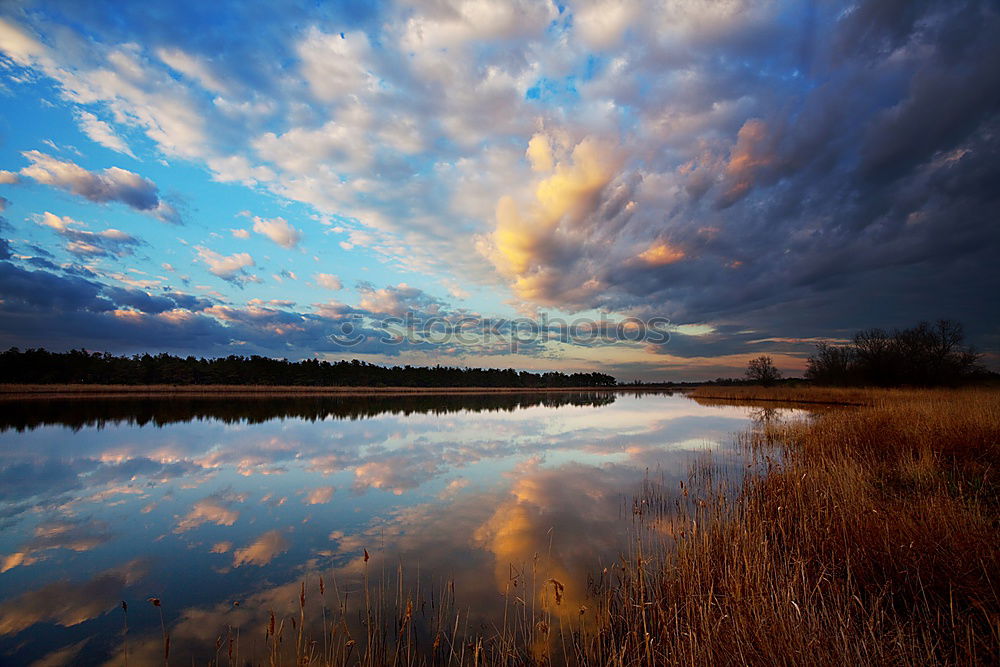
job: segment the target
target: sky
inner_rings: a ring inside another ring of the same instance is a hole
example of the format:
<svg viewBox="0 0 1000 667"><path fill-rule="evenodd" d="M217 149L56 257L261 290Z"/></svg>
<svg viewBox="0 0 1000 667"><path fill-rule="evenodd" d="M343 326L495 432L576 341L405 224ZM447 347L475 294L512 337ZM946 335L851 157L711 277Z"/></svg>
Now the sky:
<svg viewBox="0 0 1000 667"><path fill-rule="evenodd" d="M234 354L612 373L621 380L702 379L740 374L750 357L768 353L788 375L801 374L816 342L844 342L859 328L904 326L944 317L959 320L989 367L1000 368L1000 226L1000 9L995 2L880 0L856 2L723 0L290 2L5 1L0 11L0 346L210 356Z"/></svg>

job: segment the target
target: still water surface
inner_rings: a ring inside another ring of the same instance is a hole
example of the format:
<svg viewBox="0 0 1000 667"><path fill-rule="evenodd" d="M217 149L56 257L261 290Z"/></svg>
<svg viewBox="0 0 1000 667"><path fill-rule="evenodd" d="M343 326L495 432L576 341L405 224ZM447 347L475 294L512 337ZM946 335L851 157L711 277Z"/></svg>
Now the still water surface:
<svg viewBox="0 0 1000 667"><path fill-rule="evenodd" d="M129 664L161 661L160 609L171 636L171 663L207 662L216 652L218 638L234 628L261 629L269 609L297 608L300 582L321 575L342 594L355 590L362 573L404 573L406 586L432 592L453 586L456 607L465 610L467 623L487 627L501 611L512 573L534 569L565 584L565 605L582 604L587 576L616 560L627 538L632 499L646 478L674 491L698 458L709 455L736 476L744 467L732 438L756 416L752 408L702 405L679 394L586 393L262 399L83 400L0 403L0 664L28 664L43 658L75 664L122 664L123 600L128 601ZM158 610L145 600L155 596L163 601Z"/></svg>

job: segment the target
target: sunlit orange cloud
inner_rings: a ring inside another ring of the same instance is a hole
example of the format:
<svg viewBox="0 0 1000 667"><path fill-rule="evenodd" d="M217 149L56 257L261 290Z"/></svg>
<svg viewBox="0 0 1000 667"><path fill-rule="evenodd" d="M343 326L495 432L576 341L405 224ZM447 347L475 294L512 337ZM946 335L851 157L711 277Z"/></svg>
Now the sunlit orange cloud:
<svg viewBox="0 0 1000 667"><path fill-rule="evenodd" d="M128 320L136 322L143 320L143 313L137 310L129 309L116 309L111 311L114 316L120 319Z"/></svg>
<svg viewBox="0 0 1000 667"><path fill-rule="evenodd" d="M557 235L565 237L573 234L584 240L590 233L582 220L593 211L596 195L613 179L619 168L621 158L615 145L590 137L581 140L564 159L556 159L549 136L537 133L529 142L527 155L535 171L548 174L535 185L534 198L522 205L509 195L499 197L495 213L496 225L492 235L479 239L478 251L488 258L502 274L513 279L513 290L522 298L533 301L542 300L546 290L539 281L551 280L537 270L547 265Z"/></svg>
<svg viewBox="0 0 1000 667"><path fill-rule="evenodd" d="M648 350L660 359L650 359L653 363L649 369L653 371L659 370L676 372L678 368L687 368L696 369L701 368L728 367L735 370L745 369L748 361L765 353L759 352L721 355L714 357L682 357L671 355L667 352L659 354L667 349L649 345ZM807 360L802 357L779 353L768 352L775 364L781 369L803 371L807 368Z"/></svg>
<svg viewBox="0 0 1000 667"><path fill-rule="evenodd" d="M16 567L31 565L38 562L39 558L24 552L15 552L6 556L0 564L0 573L6 572Z"/></svg>
<svg viewBox="0 0 1000 667"><path fill-rule="evenodd" d="M290 543L279 530L272 530L261 535L252 543L246 547L234 550L233 566L238 567L249 564L250 565L262 566L268 564L278 555L288 550Z"/></svg>
<svg viewBox="0 0 1000 667"><path fill-rule="evenodd" d="M658 242L639 254L638 258L649 265L660 266L674 263L681 260L685 257L685 253L681 250L664 242Z"/></svg>
<svg viewBox="0 0 1000 667"><path fill-rule="evenodd" d="M730 158L725 170L728 187L725 198L729 200L735 200L746 194L753 185L759 170L773 165L777 160L770 143L768 126L761 119L748 119L738 132L737 141L731 152Z"/></svg>
<svg viewBox="0 0 1000 667"><path fill-rule="evenodd" d="M240 511L230 507L230 502L214 497L209 497L195 503L190 512L179 521L174 529L174 533L181 533L206 523L213 523L217 525L233 526L240 516Z"/></svg>
<svg viewBox="0 0 1000 667"><path fill-rule="evenodd" d="M102 615L120 603L122 589L144 577L148 569L146 562L140 559L103 572L86 582L58 581L9 599L0 604L0 635L14 634L40 622L48 622L67 627L79 624Z"/></svg>
<svg viewBox="0 0 1000 667"><path fill-rule="evenodd" d="M528 582L531 568L540 585L531 593L543 607L566 618L578 618L587 601L586 581L601 553L614 553L614 543L620 533L620 512L615 499L623 487L622 471L617 469L571 464L552 469L541 468L523 469L516 478L509 497L497 507L493 514L475 533L476 542L494 554L496 586L502 594L512 586L511 568L524 568L526 577L520 584L523 588ZM588 540L565 539L568 535L588 535ZM563 539L554 539L554 533Z"/></svg>
<svg viewBox="0 0 1000 667"><path fill-rule="evenodd" d="M304 502L309 505L324 504L329 503L332 499L335 490L333 486L324 486L309 490L305 497Z"/></svg>

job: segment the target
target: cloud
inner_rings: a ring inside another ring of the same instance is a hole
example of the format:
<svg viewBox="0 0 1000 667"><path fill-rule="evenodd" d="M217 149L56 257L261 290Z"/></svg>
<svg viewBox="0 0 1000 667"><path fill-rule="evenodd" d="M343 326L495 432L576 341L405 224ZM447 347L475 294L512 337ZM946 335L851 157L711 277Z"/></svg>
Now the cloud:
<svg viewBox="0 0 1000 667"><path fill-rule="evenodd" d="M208 63L177 48L161 48L156 50L156 55L171 68L193 80L205 89L213 93L224 94L231 93L230 88L221 77L216 74Z"/></svg>
<svg viewBox="0 0 1000 667"><path fill-rule="evenodd" d="M109 229L98 232L92 232L81 228L85 224L66 216L57 216L49 212L46 212L36 218L39 224L50 228L68 240L65 249L70 253L81 257L122 256L131 254L135 247L142 243L139 239L117 229Z"/></svg>
<svg viewBox="0 0 1000 667"><path fill-rule="evenodd" d="M188 513L179 520L174 529L175 533L185 532L206 523L211 523L222 526L233 526L240 516L240 510L232 508L234 503L240 502L240 498L227 494L216 494L196 502Z"/></svg>
<svg viewBox="0 0 1000 667"><path fill-rule="evenodd" d="M233 567L239 567L246 564L260 566L267 565L277 556L287 551L290 546L289 541L276 529L263 534L248 546L234 551Z"/></svg>
<svg viewBox="0 0 1000 667"><path fill-rule="evenodd" d="M64 161L32 149L21 154L32 163L19 171L20 175L40 183L57 187L94 202L103 203L115 201L123 203L136 210L144 212L166 222L179 223L181 218L175 208L160 198L157 185L135 173L114 166L94 173L70 161Z"/></svg>
<svg viewBox="0 0 1000 667"><path fill-rule="evenodd" d="M149 567L144 561L134 560L119 567L103 571L87 582L58 581L9 599L0 604L0 635L11 635L28 628L37 623L46 622L66 627L71 627L102 615L120 603L122 590L143 578Z"/></svg>
<svg viewBox="0 0 1000 667"><path fill-rule="evenodd" d="M57 549L65 549L78 552L89 551L111 540L112 536L109 526L105 522L89 520L58 520L43 522L36 526L33 537L15 552L6 556L0 565L0 572L5 572L15 567L33 564L45 557L39 555L46 551Z"/></svg>
<svg viewBox="0 0 1000 667"><path fill-rule="evenodd" d="M323 288L334 291L342 289L343 285L339 278L335 275L324 273L318 273L313 276L316 283Z"/></svg>
<svg viewBox="0 0 1000 667"><path fill-rule="evenodd" d="M360 283L357 287L360 297L359 308L372 313L400 317L409 312L422 313L428 315L436 315L443 314L444 302L426 293L419 288L402 283L395 286L389 286L382 288L377 288L369 283Z"/></svg>
<svg viewBox="0 0 1000 667"><path fill-rule="evenodd" d="M254 260L249 253L237 253L227 256L222 255L203 246L196 246L197 256L199 260L205 263L211 273L225 280L239 283L251 279L244 270L248 267L256 265Z"/></svg>
<svg viewBox="0 0 1000 667"><path fill-rule="evenodd" d="M30 667L64 667L75 663L77 657L83 649L90 641L90 637L55 650L48 653L38 660L32 663Z"/></svg>
<svg viewBox="0 0 1000 667"><path fill-rule="evenodd" d="M284 12L228 6L234 20L259 30L232 31L211 24L197 34L152 27L138 11L86 12L67 2L2 20L0 46L27 84L100 117L118 136L144 136L162 155L204 166L218 180L244 183L338 221L341 247L424 277L427 283L473 285L522 311L544 308L665 316L679 323L711 323L721 332L756 330L762 339L831 336L876 323L892 326L943 313L965 320L978 346L994 350L997 316L981 308L998 286L989 249L995 246L996 203L987 184L997 181L999 104L993 81L998 78L997 11L991 2L856 3L849 12L821 3L589 1L490 5L471 0L370 4L359 19L345 6ZM746 345L734 336L725 352L734 360ZM182 22L187 6L180 2L164 18ZM297 312L302 330L317 313Z"/></svg>
<svg viewBox="0 0 1000 667"><path fill-rule="evenodd" d="M661 242L657 242L638 255L638 259L648 264L657 266L674 263L683 259L685 255L683 251L668 244Z"/></svg>
<svg viewBox="0 0 1000 667"><path fill-rule="evenodd" d="M0 170L0 184L15 184L19 182L19 177L17 173L5 170Z"/></svg>
<svg viewBox="0 0 1000 667"><path fill-rule="evenodd" d="M325 504L331 502L335 489L331 486L324 486L309 490L305 497L304 502L309 505Z"/></svg>
<svg viewBox="0 0 1000 667"><path fill-rule="evenodd" d="M283 217L278 217L271 219L266 219L254 216L253 230L257 233L265 236L275 243L283 247L290 249L296 247L302 238L301 232L290 224Z"/></svg>
<svg viewBox="0 0 1000 667"><path fill-rule="evenodd" d="M586 262L591 253L600 252L602 256L607 252L605 242L616 227L612 220L600 218L619 213L614 210L602 211L602 192L610 186L620 167L620 159L612 144L589 137L581 140L565 159L554 161L548 137L536 135L529 144L528 153L534 169L548 174L536 184L532 198L522 206L511 196L501 197L496 206L496 230L488 237L481 239L480 251L491 260L500 272L512 279L511 288L523 300L552 305L565 301L577 302L601 287L598 277L581 280L578 274L566 271L568 265ZM567 294L569 290L576 292L574 296Z"/></svg>
<svg viewBox="0 0 1000 667"><path fill-rule="evenodd" d="M136 158L124 140L119 136L109 124L101 120L91 113L86 111L78 110L76 116L80 129L93 141L114 151Z"/></svg>

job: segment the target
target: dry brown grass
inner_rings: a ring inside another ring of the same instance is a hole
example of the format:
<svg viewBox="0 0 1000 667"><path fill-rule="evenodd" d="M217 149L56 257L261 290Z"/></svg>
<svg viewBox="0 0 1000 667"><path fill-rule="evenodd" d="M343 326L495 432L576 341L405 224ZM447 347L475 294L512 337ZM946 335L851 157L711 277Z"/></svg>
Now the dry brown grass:
<svg viewBox="0 0 1000 667"><path fill-rule="evenodd" d="M887 389L860 387L834 387L792 386L767 387L755 386L717 386L705 385L697 387L690 391L689 396L698 399L712 399L743 402L750 401L842 405L873 405L879 403L895 402L940 394L942 390L906 389Z"/></svg>
<svg viewBox="0 0 1000 667"><path fill-rule="evenodd" d="M836 665L990 664L1000 659L1000 545L997 465L1000 446L1000 392L983 390L937 391L878 391L822 390L824 397L864 401L865 407L827 412L806 423L763 427L747 443L752 448L781 455L764 476L749 480L735 504L708 490L675 532L677 545L654 570L635 562L634 577L651 577L641 596L653 600L642 620L656 644L651 651L633 645L631 664L791 664ZM638 620L624 607L610 633L613 638L627 637ZM789 400L789 391L764 390L766 399ZM753 394L753 388L737 388L742 395Z"/></svg>

